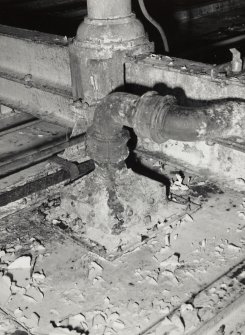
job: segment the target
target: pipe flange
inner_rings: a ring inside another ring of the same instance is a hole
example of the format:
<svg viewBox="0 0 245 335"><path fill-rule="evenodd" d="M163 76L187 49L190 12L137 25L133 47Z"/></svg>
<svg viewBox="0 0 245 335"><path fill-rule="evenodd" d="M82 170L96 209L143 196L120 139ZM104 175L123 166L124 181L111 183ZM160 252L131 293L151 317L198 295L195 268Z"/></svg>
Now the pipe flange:
<svg viewBox="0 0 245 335"><path fill-rule="evenodd" d="M168 113L176 104L176 98L168 95L164 96L160 96L157 92L153 91L148 92L141 97L137 105L133 120L133 127L137 135L142 138L147 138L152 140L157 143L162 143L169 139L165 136L163 132L163 126L165 122L166 117Z"/></svg>
<svg viewBox="0 0 245 335"><path fill-rule="evenodd" d="M116 136L108 137L104 137L102 133L97 132L93 127L90 127L87 132L86 149L87 154L99 165L110 164L118 164L124 161L128 156L129 152L128 148L126 144L130 138L129 131L125 129L123 129L116 134Z"/></svg>

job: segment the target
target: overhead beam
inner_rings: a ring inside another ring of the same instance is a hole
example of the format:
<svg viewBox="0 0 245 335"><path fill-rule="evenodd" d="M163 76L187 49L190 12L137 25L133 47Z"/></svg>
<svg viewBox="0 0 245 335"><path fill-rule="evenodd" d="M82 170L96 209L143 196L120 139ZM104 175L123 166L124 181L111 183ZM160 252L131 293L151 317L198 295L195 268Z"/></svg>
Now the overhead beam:
<svg viewBox="0 0 245 335"><path fill-rule="evenodd" d="M70 92L71 88L70 63L69 57L68 42L67 38L60 36L48 34L0 25L0 39L1 43L0 58L0 64L1 72L13 72L20 77L28 79L46 86L55 87L62 90Z"/></svg>

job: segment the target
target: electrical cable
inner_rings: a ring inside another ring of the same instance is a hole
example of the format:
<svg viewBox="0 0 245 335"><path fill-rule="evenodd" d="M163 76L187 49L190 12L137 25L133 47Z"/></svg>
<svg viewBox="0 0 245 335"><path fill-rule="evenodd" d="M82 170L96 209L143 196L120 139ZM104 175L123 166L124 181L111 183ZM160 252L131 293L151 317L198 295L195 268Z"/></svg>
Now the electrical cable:
<svg viewBox="0 0 245 335"><path fill-rule="evenodd" d="M166 35L163 29L158 22L151 17L147 10L145 6L144 0L138 0L140 8L142 12L145 17L159 32L161 36L162 41L164 46L165 51L168 52L169 52L169 46Z"/></svg>

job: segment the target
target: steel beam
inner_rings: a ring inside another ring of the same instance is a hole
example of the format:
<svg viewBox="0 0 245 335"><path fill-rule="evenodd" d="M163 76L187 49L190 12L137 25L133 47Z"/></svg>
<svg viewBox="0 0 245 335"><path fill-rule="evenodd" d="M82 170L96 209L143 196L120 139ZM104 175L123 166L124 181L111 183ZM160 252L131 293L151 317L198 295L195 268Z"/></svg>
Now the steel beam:
<svg viewBox="0 0 245 335"><path fill-rule="evenodd" d="M70 66L69 51L67 39L59 36L46 34L28 30L4 26L0 25L0 103L31 114L54 123L69 127L73 127L79 113L72 108L73 101L72 96Z"/></svg>

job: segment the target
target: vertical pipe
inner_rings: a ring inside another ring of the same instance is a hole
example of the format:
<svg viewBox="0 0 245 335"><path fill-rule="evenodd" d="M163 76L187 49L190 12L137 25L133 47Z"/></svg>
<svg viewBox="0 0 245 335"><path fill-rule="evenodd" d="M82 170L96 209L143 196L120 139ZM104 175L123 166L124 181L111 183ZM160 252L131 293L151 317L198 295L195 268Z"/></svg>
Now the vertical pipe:
<svg viewBox="0 0 245 335"><path fill-rule="evenodd" d="M129 16L132 12L132 7L131 0L87 0L88 17L91 19L97 19L101 20L106 19L111 19L116 18L125 17Z"/></svg>

